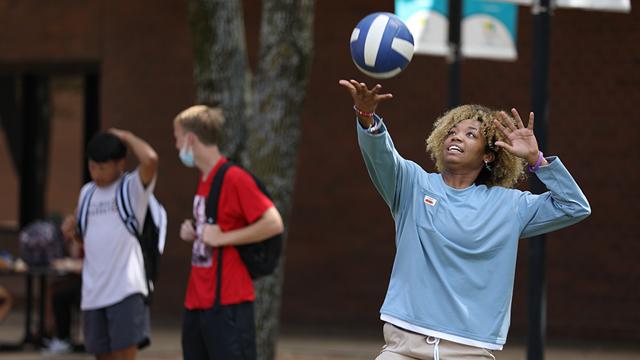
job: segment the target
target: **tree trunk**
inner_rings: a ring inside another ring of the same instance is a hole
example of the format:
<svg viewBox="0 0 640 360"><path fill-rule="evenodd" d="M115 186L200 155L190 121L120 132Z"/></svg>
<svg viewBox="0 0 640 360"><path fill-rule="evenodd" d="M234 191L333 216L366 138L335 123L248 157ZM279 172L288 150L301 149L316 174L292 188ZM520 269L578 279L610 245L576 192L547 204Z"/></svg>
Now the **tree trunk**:
<svg viewBox="0 0 640 360"><path fill-rule="evenodd" d="M247 166L258 176L264 179L286 223L289 218L296 175L297 157L300 134L300 124L303 101L306 91L313 47L313 0L263 0L260 40L260 59L254 85L254 111L247 124L248 130L245 157ZM256 282L257 297L255 305L256 309L258 360L269 360L275 358L275 346L278 330L283 278L284 255L275 274Z"/></svg>
<svg viewBox="0 0 640 360"><path fill-rule="evenodd" d="M306 90L313 49L313 20L314 0L263 0L260 36L259 63L255 78L250 90L246 91L245 85L251 76L247 67L241 6L239 1L191 0L190 11L195 63L195 75L199 100L220 99L227 118L226 127L242 128L242 132L228 129L224 136L238 145L223 148L227 155L232 148L246 167L265 182L287 226L291 207L296 174L296 164L300 132L301 111ZM283 275L284 252L276 273L256 281L256 315L258 360L272 360L275 356L275 348L278 331ZM230 94L226 102L224 96L217 94ZM232 61L242 61L241 66ZM240 75L240 66L245 72Z"/></svg>
<svg viewBox="0 0 640 360"><path fill-rule="evenodd" d="M190 0L189 5L189 15L194 63L194 74L197 102L211 106L220 105L224 110L226 120L221 148L228 157L235 159L239 159L246 134L247 101L248 91L247 83L250 77L247 58L242 4L242 0Z"/></svg>

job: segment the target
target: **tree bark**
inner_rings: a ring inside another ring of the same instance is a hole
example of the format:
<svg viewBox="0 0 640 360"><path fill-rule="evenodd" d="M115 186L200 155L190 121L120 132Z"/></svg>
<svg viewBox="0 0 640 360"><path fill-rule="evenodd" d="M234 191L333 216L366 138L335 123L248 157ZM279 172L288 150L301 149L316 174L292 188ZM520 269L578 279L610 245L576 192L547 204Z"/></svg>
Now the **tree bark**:
<svg viewBox="0 0 640 360"><path fill-rule="evenodd" d="M247 101L248 91L247 83L250 77L248 66L242 5L242 0L190 0L189 5L189 18L191 30L192 48L194 60L194 74L197 103L213 106L220 105L224 110L226 120L221 149L227 156L233 159L239 159L246 134Z"/></svg>
<svg viewBox="0 0 640 360"><path fill-rule="evenodd" d="M245 41L240 0L190 0L190 14L194 53L194 73L199 101L220 100L227 118L225 137L229 140L223 151L227 154L239 155L238 159L267 185L275 203L287 225L290 213L295 182L301 115L313 52L313 22L314 0L263 0L260 36L259 62L255 77L248 91L246 85L252 74L247 67ZM274 358L278 331L283 278L284 252L275 274L256 281L256 325L258 360L270 360Z"/></svg>
<svg viewBox="0 0 640 360"><path fill-rule="evenodd" d="M247 124L248 131L245 156L246 164L254 173L265 181L284 219L289 219L296 174L302 105L306 91L313 50L313 0L263 0L262 19L260 38L260 59L254 85L254 111ZM256 281L257 298L255 304L257 325L258 360L269 360L275 358L275 345L278 332L282 287L284 276L282 265L284 261L284 254L275 275Z"/></svg>

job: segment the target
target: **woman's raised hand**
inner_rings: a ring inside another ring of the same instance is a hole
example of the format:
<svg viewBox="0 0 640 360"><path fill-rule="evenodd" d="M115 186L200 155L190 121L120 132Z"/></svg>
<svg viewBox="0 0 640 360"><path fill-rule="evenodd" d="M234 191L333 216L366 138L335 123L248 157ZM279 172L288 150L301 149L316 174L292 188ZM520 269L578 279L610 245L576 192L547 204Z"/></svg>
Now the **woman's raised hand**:
<svg viewBox="0 0 640 360"><path fill-rule="evenodd" d="M516 109L510 109L516 121L516 125L512 123L505 112L501 111L499 114L499 119L494 119L494 122L497 127L504 135L506 139L505 141L496 141L495 145L500 147L512 154L527 161L531 165L535 164L538 160L539 154L538 144L534 134L534 113L530 112L528 126L525 127L519 114Z"/></svg>
<svg viewBox="0 0 640 360"><path fill-rule="evenodd" d="M382 94L379 93L382 88L381 84L376 84L372 89L368 89L365 83L356 81L352 79L353 80L340 80L339 84L348 90L352 97L355 105L358 110L368 113L374 113L377 107L379 102L390 99L394 96L390 93Z"/></svg>

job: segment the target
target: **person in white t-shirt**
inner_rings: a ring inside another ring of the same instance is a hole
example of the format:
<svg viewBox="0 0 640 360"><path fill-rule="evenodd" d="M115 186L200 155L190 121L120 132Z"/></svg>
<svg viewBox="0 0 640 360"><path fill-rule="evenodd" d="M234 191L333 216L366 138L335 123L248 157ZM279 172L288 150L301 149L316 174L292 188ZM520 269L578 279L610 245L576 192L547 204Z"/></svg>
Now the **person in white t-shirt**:
<svg viewBox="0 0 640 360"><path fill-rule="evenodd" d="M118 185L128 176L126 192L138 222L143 225L147 210L149 198L153 194L158 164L158 155L149 144L129 131L113 129L95 135L87 146L88 166L92 182L85 184L81 190L78 209L86 195L88 210L82 238L85 253L82 275L82 292L81 305L84 321L84 338L86 350L100 360L135 359L138 349L149 344L149 311L144 299L148 292L146 284L142 251L137 238L129 232L119 213L116 198ZM67 218L62 229L67 234L78 238L77 215ZM125 175L125 160L128 147L140 163L137 169Z"/></svg>

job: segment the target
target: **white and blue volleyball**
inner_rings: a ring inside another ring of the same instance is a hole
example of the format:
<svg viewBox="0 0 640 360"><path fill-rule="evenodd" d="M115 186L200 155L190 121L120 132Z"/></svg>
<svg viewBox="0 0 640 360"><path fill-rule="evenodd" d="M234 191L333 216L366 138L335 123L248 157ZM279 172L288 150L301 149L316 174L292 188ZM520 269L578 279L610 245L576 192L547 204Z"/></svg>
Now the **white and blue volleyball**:
<svg viewBox="0 0 640 360"><path fill-rule="evenodd" d="M400 73L411 61L414 51L414 42L412 34L402 20L392 13L378 12L367 16L360 21L352 32L350 45L352 58L357 68L365 74L373 78L384 79L390 78Z"/></svg>

